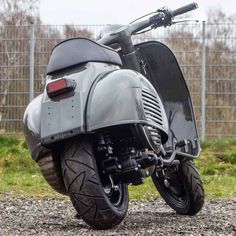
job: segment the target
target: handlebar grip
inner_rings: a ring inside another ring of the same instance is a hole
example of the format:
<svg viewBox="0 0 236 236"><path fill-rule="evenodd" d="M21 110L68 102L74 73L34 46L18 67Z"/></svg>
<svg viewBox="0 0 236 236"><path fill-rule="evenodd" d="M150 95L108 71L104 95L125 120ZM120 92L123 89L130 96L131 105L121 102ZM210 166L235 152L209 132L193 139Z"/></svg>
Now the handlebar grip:
<svg viewBox="0 0 236 236"><path fill-rule="evenodd" d="M190 11L194 10L198 8L198 4L195 2L193 3L192 3L177 9L171 12L173 18L174 16L175 18L175 16L183 14Z"/></svg>

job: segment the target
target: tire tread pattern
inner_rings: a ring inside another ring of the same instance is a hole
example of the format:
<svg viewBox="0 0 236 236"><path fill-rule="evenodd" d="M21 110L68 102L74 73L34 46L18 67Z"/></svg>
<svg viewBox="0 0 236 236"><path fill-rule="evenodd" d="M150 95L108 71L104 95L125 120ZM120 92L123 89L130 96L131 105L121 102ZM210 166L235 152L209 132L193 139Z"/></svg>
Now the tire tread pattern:
<svg viewBox="0 0 236 236"><path fill-rule="evenodd" d="M202 208L204 204L204 193L203 184L199 175L192 161L186 161L181 164L182 169L183 177L185 180L186 186L190 194L190 204L189 209L187 213L189 215L194 215L198 213Z"/></svg>
<svg viewBox="0 0 236 236"><path fill-rule="evenodd" d="M64 176L64 181L67 192L70 197L74 207L81 218L92 227L96 229L107 229L112 228L119 224L122 221L126 214L128 206L128 193L127 186L124 184L124 199L121 207L115 207L109 200L105 194L99 178L95 158L93 154L91 142L90 138L83 136L83 138L74 139L67 143L65 143L64 151L62 152L61 161L62 172ZM66 147L70 144L70 148Z"/></svg>

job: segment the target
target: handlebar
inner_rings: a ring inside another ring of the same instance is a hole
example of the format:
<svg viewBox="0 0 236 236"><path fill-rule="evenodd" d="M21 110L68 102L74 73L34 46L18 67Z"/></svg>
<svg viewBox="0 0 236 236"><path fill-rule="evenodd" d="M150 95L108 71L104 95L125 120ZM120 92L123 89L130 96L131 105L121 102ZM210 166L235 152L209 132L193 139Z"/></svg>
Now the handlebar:
<svg viewBox="0 0 236 236"><path fill-rule="evenodd" d="M193 2L195 3L192 3L177 9L172 11L170 9L166 8L162 8L157 10L157 14L151 17L147 20L142 21L135 24L131 24L130 27L133 31L131 34L135 33L146 28L147 27L157 28L158 27L171 25L172 21L172 19L176 16L186 13L193 10L197 9L198 7L197 3Z"/></svg>
<svg viewBox="0 0 236 236"><path fill-rule="evenodd" d="M194 2L195 3L192 3L177 9L171 12L172 17L176 17L175 16L183 14L196 9L198 8L198 4Z"/></svg>
<svg viewBox="0 0 236 236"><path fill-rule="evenodd" d="M121 28L119 29L121 30L116 30L113 32L106 33L98 42L105 45L110 45L116 43L120 43L122 37L127 38L125 39L129 38L136 33L141 31L149 27L154 28L171 25L172 21L172 20L175 16L183 14L193 10L197 9L198 7L197 3L192 3L172 11L167 8L162 8L156 11L156 14L149 18L144 20L139 21L135 21L135 22Z"/></svg>

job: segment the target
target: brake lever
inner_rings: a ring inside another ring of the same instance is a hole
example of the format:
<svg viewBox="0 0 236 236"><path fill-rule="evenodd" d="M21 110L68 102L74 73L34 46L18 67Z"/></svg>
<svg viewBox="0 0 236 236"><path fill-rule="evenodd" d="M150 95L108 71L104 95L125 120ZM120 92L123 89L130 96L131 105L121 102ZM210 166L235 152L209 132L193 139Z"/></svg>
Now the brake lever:
<svg viewBox="0 0 236 236"><path fill-rule="evenodd" d="M177 20L172 20L172 23L170 24L174 24L186 22L197 22L195 23L201 22L197 19L189 18L185 18Z"/></svg>

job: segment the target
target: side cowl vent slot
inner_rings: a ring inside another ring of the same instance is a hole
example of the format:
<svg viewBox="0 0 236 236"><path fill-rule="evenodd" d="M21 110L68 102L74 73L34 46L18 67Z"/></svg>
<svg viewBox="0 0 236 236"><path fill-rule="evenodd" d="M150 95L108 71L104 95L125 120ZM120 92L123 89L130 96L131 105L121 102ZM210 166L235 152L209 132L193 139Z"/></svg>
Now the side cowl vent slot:
<svg viewBox="0 0 236 236"><path fill-rule="evenodd" d="M143 106L145 113L147 121L149 121L153 123L155 123L161 126L163 125L163 119L160 105L158 99L152 91L146 89L142 89L142 96Z"/></svg>

